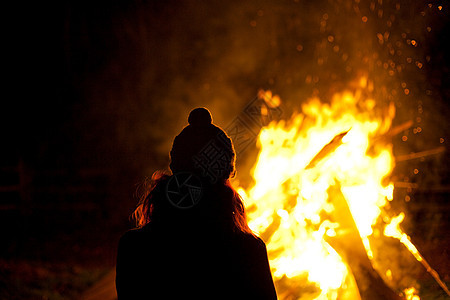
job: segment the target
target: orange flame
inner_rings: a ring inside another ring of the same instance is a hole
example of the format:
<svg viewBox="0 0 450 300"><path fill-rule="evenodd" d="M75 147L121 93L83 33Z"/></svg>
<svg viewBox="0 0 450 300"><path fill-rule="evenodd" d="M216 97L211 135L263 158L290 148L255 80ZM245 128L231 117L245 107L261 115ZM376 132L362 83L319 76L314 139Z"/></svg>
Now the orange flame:
<svg viewBox="0 0 450 300"><path fill-rule="evenodd" d="M362 89L367 85L367 78L360 78L357 91L335 94L330 104L321 103L317 98L312 99L302 106L302 113L296 113L287 121L273 122L261 130L259 137L260 152L252 173L255 184L247 189L241 187L237 189L245 200L251 229L260 234L267 244L268 253L274 279L279 293L290 290L290 297L301 295L299 282L306 280L317 288L314 299L337 299L340 292L346 285L349 273L348 268L340 256L324 239L325 235L334 236L341 225L329 218L334 209L332 196L327 193L330 187L338 185L347 202L369 257L373 256L370 244L370 238L373 233L372 227L380 216L381 210L393 197L393 183L385 183L385 179L391 172L394 166L392 145L374 145L370 142L374 137L385 134L389 129L395 114L395 109L392 103L386 112L377 111L375 100L368 98L364 98ZM273 98L272 92L260 92L267 99ZM274 103L279 104L278 96Z"/></svg>
<svg viewBox="0 0 450 300"><path fill-rule="evenodd" d="M384 236L392 237L398 239L414 256L425 268L440 286L444 290L448 296L450 296L450 292L448 288L445 283L441 280L439 275L429 264L423 257L418 250L411 241L409 236L401 230L399 225L403 221L405 216L404 213L401 213L397 216L392 218L389 224L386 225L384 232ZM414 295L415 289L411 288L405 290L405 294L408 300L416 300L420 299L418 296Z"/></svg>
<svg viewBox="0 0 450 300"><path fill-rule="evenodd" d="M410 237L406 234L400 229L399 225L403 220L405 216L404 213L401 213L397 216L392 218L389 224L385 226L384 235L389 237L393 237L399 240L414 256L419 262L423 260L423 259L416 247L414 246L410 240Z"/></svg>
<svg viewBox="0 0 450 300"><path fill-rule="evenodd" d="M404 290L404 295L405 293L406 300L420 300L420 298L417 294L418 291L413 287L412 287Z"/></svg>

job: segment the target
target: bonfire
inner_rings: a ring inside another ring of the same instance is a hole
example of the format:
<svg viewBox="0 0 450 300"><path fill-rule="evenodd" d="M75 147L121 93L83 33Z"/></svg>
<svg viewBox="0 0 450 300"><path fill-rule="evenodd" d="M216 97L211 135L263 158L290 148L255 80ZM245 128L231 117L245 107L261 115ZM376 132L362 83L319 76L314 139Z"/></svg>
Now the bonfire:
<svg viewBox="0 0 450 300"><path fill-rule="evenodd" d="M266 241L272 272L280 299L400 299L419 300L417 286L396 286L390 279L396 271L380 264L377 255L384 249L377 240L381 236L397 239L399 247L405 246L425 267L448 294L448 289L418 251L400 225L405 216L404 212L394 215L388 210L389 202L393 200L394 183L389 178L396 163L390 138L411 126L411 122L392 128L392 122L395 116L395 107L393 103L383 108L376 107L377 100L367 96L368 78L359 78L354 89L335 94L329 103L325 103L316 98L304 102L300 111L283 120L274 121L262 128L258 136L259 155L252 171L253 184L248 187L237 187L245 201L248 213L250 227ZM280 99L269 91L262 91L258 96L272 107L280 104Z"/></svg>

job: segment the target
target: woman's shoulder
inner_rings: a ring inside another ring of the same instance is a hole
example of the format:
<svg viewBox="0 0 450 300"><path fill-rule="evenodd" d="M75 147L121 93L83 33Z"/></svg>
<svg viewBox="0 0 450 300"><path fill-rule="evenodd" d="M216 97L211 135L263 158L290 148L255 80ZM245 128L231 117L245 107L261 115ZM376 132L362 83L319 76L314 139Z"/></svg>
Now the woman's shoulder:
<svg viewBox="0 0 450 300"><path fill-rule="evenodd" d="M149 224L145 226L144 227L131 229L127 231L120 237L119 244L134 244L144 239L149 235L152 230L150 224Z"/></svg>
<svg viewBox="0 0 450 300"><path fill-rule="evenodd" d="M266 245L264 241L258 236L257 235L245 232L241 232L237 234L237 236L238 240L242 243L244 247L249 248L253 248L253 249L257 248L262 249L266 249Z"/></svg>

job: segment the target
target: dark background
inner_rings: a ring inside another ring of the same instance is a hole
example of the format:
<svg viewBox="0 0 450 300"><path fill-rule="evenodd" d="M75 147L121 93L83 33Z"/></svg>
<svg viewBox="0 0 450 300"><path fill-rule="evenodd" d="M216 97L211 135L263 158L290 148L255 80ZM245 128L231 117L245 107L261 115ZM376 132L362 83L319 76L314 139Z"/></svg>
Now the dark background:
<svg viewBox="0 0 450 300"><path fill-rule="evenodd" d="M448 5L443 1L250 1L135 1L67 1L17 5L5 9L5 91L2 102L2 124L0 218L3 241L0 253L0 292L6 297L31 298L45 295L51 299L75 297L114 265L116 245L119 236L133 224L127 219L138 200L133 196L137 184L158 169L166 168L172 140L187 122L187 114L193 107L206 106L212 111L215 123L225 128L255 96L260 89L270 89L283 100L283 118L300 109L300 104L314 95L326 103L334 93L346 89L360 76L367 76L374 84L372 95L381 109L393 101L397 109L394 126L412 120L412 127L392 138L396 156L443 147L447 150L439 154L397 163L391 181L417 183L413 188L396 188L393 208L408 212L404 227L413 241L445 280L449 280L448 244L449 178L448 142L449 138L449 86ZM238 170L244 177L255 158L256 147L252 146L238 159ZM424 274L422 279L433 290L435 284Z"/></svg>

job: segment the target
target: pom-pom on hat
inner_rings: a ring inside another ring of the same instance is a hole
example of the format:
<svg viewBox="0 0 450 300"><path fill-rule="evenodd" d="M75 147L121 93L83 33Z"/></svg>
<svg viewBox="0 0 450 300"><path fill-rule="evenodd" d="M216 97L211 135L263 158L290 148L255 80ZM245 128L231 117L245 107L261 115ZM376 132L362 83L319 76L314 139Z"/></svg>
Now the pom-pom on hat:
<svg viewBox="0 0 450 300"><path fill-rule="evenodd" d="M227 179L234 176L235 172L235 152L231 138L220 128L212 123L213 119L209 110L203 107L193 109L188 116L188 125L175 137L170 154L171 161L170 168L174 174L180 172L191 172L204 177L208 177L212 182Z"/></svg>
<svg viewBox="0 0 450 300"><path fill-rule="evenodd" d="M196 126L207 126L211 124L212 124L212 117L210 112L208 109L201 107L203 108L196 108L191 111L188 117L188 121L189 125Z"/></svg>

